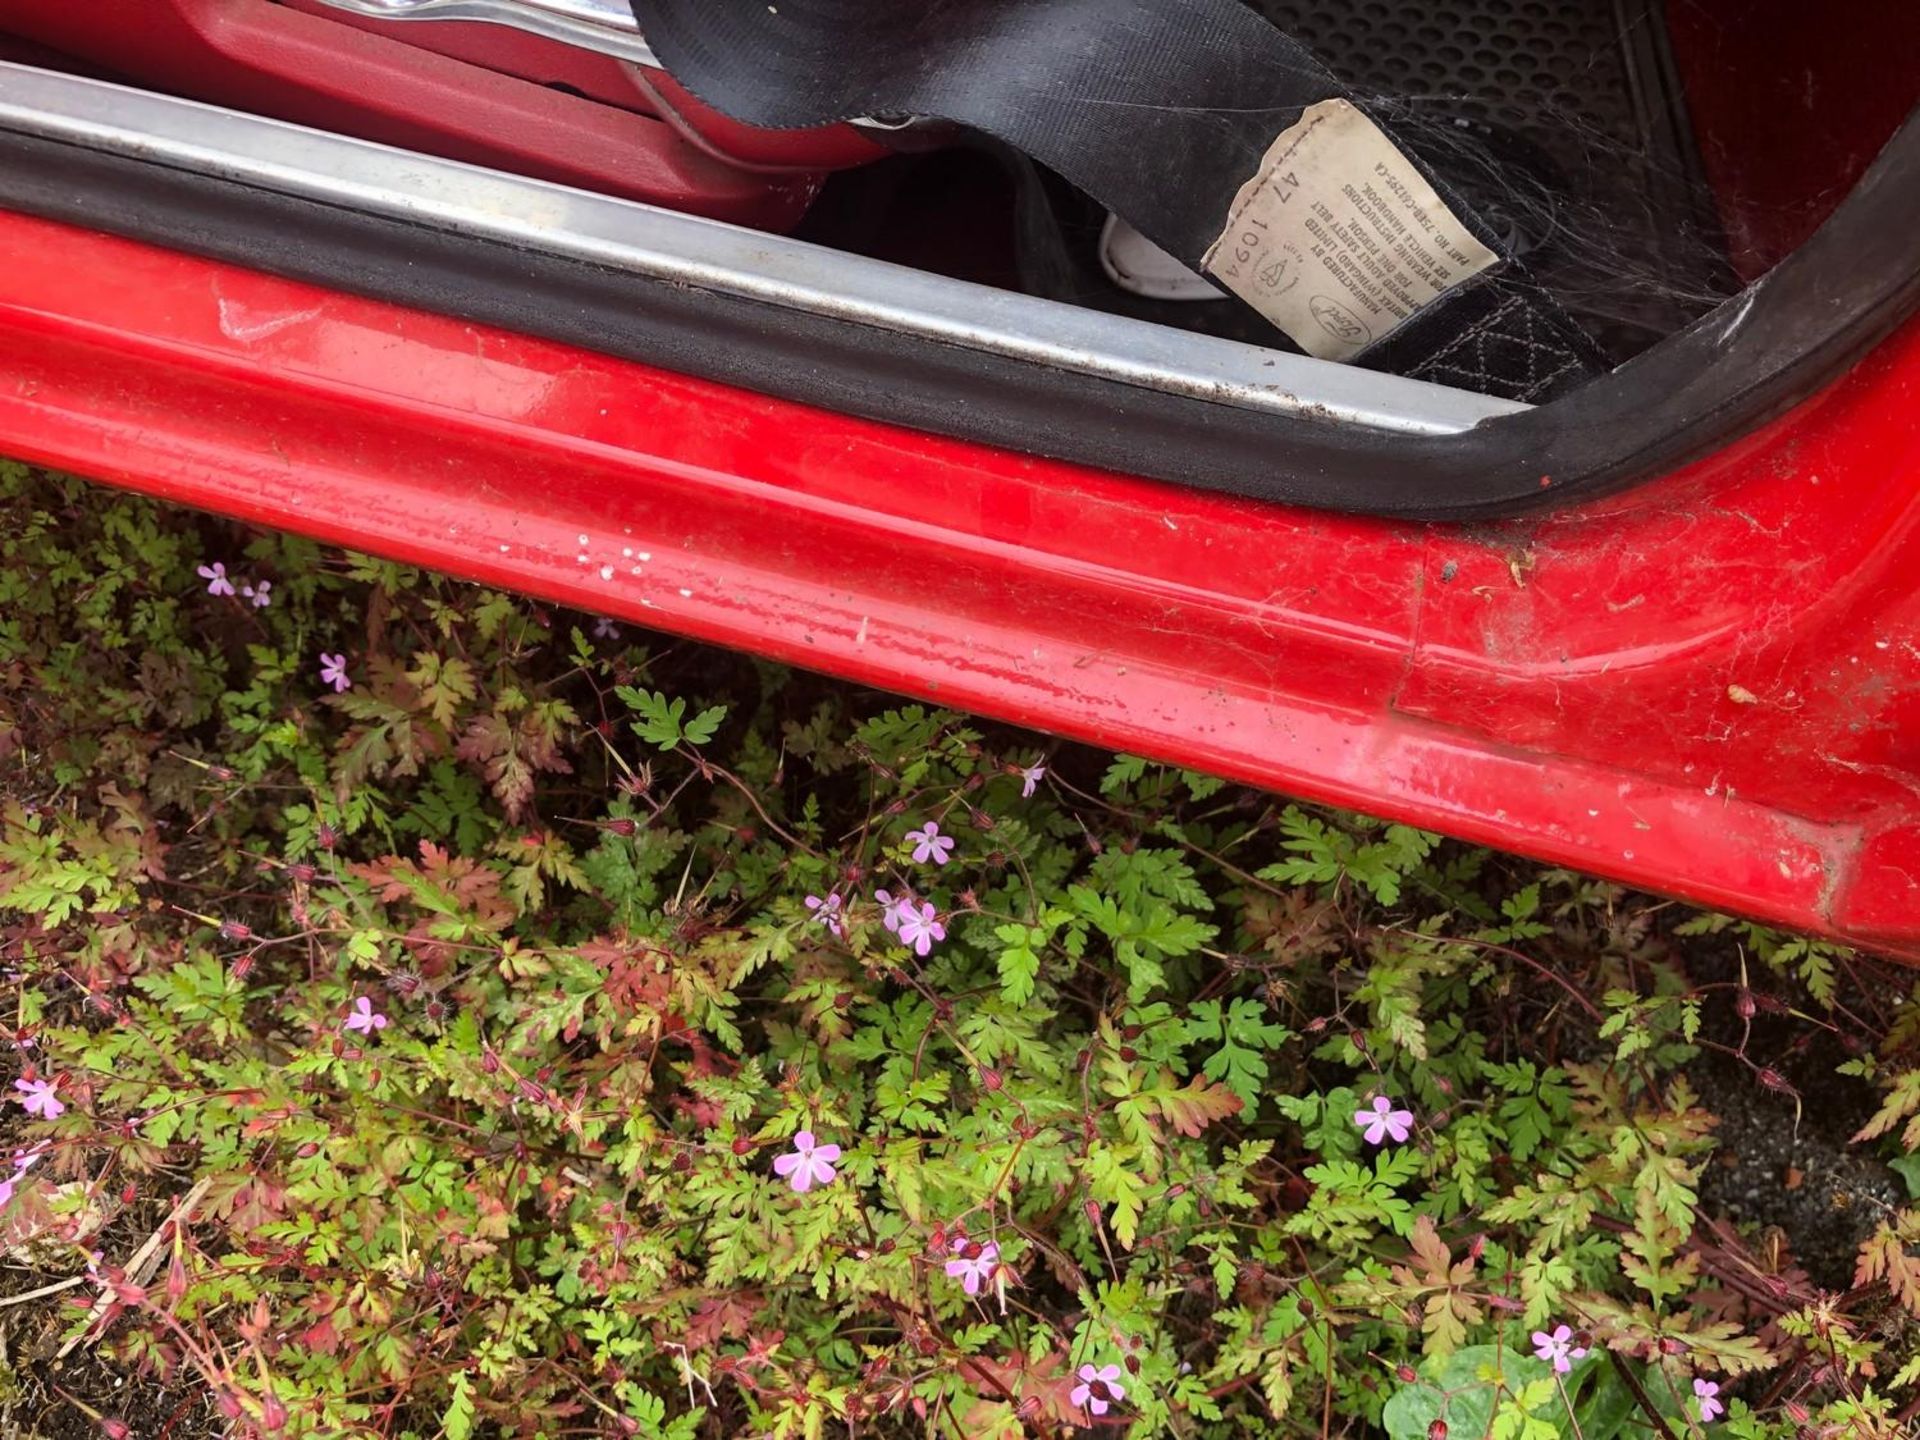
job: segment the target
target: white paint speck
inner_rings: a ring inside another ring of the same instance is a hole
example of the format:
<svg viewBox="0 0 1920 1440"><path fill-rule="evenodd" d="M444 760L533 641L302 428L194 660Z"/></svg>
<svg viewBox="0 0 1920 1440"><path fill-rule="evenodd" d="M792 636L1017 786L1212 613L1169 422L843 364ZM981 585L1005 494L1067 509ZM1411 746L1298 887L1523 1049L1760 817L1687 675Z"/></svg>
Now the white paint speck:
<svg viewBox="0 0 1920 1440"><path fill-rule="evenodd" d="M589 557L584 551L576 555L576 562L580 564L586 564Z"/></svg>
<svg viewBox="0 0 1920 1440"><path fill-rule="evenodd" d="M633 556L634 552L631 547L623 547L622 552L623 557L630 558Z"/></svg>
<svg viewBox="0 0 1920 1440"><path fill-rule="evenodd" d="M692 598L693 592L691 589L682 587L678 593L684 598Z"/></svg>
<svg viewBox="0 0 1920 1440"><path fill-rule="evenodd" d="M859 624L855 638L856 644L864 644L868 638L869 617L863 616Z"/></svg>
<svg viewBox="0 0 1920 1440"><path fill-rule="evenodd" d="M638 557L641 561L646 562L650 561L652 557L650 552L640 551Z"/></svg>
<svg viewBox="0 0 1920 1440"><path fill-rule="evenodd" d="M600 577L603 581L610 581L613 577L615 573L615 567L610 564L601 566L599 571Z"/></svg>
<svg viewBox="0 0 1920 1440"><path fill-rule="evenodd" d="M583 533L578 536L577 543L583 546L588 545L590 537L587 534Z"/></svg>

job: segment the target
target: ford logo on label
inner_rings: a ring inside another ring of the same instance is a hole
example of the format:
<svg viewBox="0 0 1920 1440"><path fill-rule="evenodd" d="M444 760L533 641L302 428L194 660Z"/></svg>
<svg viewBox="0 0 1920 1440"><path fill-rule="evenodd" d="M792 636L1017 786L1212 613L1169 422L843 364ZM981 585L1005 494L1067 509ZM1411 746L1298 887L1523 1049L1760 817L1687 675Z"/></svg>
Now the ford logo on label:
<svg viewBox="0 0 1920 1440"><path fill-rule="evenodd" d="M1346 344L1358 346L1370 343L1373 337L1368 327L1337 301L1325 296L1315 296L1310 303L1311 314L1321 327L1332 337Z"/></svg>

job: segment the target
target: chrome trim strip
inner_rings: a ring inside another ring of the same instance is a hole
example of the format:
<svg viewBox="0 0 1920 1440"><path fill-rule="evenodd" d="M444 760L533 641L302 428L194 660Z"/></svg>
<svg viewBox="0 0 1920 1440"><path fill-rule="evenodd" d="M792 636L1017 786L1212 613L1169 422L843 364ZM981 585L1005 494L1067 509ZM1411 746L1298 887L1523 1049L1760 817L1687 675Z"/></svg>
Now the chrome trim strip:
<svg viewBox="0 0 1920 1440"><path fill-rule="evenodd" d="M220 178L275 192L584 261L665 282L898 332L979 352L1255 411L1413 435L1449 435L1526 406L1003 291L693 216L89 79L0 62L0 128Z"/></svg>
<svg viewBox="0 0 1920 1440"><path fill-rule="evenodd" d="M639 31L631 9L619 0L320 0L325 5L366 17L394 21L463 21L498 24L657 69L658 60Z"/></svg>

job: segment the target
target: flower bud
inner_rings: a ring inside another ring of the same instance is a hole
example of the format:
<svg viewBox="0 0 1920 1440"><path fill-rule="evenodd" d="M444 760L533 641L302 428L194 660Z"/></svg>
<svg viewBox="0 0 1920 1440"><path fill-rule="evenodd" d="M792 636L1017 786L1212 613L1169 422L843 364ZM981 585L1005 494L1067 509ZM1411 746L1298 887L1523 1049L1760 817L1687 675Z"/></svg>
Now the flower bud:
<svg viewBox="0 0 1920 1440"><path fill-rule="evenodd" d="M109 1440L132 1440L134 1432L127 1423L112 1417L102 1417L100 1424L102 1434Z"/></svg>
<svg viewBox="0 0 1920 1440"><path fill-rule="evenodd" d="M754 1151L755 1145L750 1138L743 1136L735 1138L732 1143L732 1153L737 1156L746 1156Z"/></svg>
<svg viewBox="0 0 1920 1440"><path fill-rule="evenodd" d="M289 1419L288 1412L284 1404L275 1396L270 1393L262 1399L261 1416L261 1428L270 1433L275 1433L284 1429Z"/></svg>
<svg viewBox="0 0 1920 1440"><path fill-rule="evenodd" d="M980 1070L980 1080L983 1088L991 1092L997 1092L1002 1089L1004 1082L1000 1072L990 1067L983 1066Z"/></svg>
<svg viewBox="0 0 1920 1440"><path fill-rule="evenodd" d="M1751 1020L1755 1015L1757 1009L1753 993L1744 986L1737 991L1735 1003L1736 1012L1742 1020Z"/></svg>
<svg viewBox="0 0 1920 1440"><path fill-rule="evenodd" d="M637 832L637 824L633 819L625 817L617 817L606 822L604 828L614 835L622 837L633 837Z"/></svg>
<svg viewBox="0 0 1920 1440"><path fill-rule="evenodd" d="M249 926L237 921L228 920L220 922L219 933L222 938L233 941L244 941L253 937L253 933Z"/></svg>
<svg viewBox="0 0 1920 1440"><path fill-rule="evenodd" d="M311 883L317 878L318 872L313 865L303 862L297 862L288 866L288 872L291 878L300 883Z"/></svg>
<svg viewBox="0 0 1920 1440"><path fill-rule="evenodd" d="M1447 1440L1449 1429L1447 1422L1443 1419L1437 1418L1430 1422L1427 1433L1428 1440Z"/></svg>
<svg viewBox="0 0 1920 1440"><path fill-rule="evenodd" d="M1396 1378L1403 1384L1414 1384L1417 1380L1417 1374L1413 1367L1402 1362L1395 1369Z"/></svg>

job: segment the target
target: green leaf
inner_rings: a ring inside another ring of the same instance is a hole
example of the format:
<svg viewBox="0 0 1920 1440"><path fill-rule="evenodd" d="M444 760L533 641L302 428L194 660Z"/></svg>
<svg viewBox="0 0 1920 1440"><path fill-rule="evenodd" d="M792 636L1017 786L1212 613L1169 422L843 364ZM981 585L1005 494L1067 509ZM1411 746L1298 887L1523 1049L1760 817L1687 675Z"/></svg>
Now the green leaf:
<svg viewBox="0 0 1920 1440"><path fill-rule="evenodd" d="M475 1416L475 1408L471 1377L464 1371L457 1371L453 1377L451 1394L447 1408L442 1417L442 1428L447 1440L468 1440L472 1433Z"/></svg>
<svg viewBox="0 0 1920 1440"><path fill-rule="evenodd" d="M671 750L683 743L698 745L711 741L728 712L726 706L716 706L702 711L691 720L686 719L688 704L684 698L668 698L665 693L620 685L616 690L618 697L641 717L630 726L642 740L662 750Z"/></svg>
<svg viewBox="0 0 1920 1440"><path fill-rule="evenodd" d="M997 926L994 934L1003 944L997 959L997 970L1003 996L1010 1005L1023 1005L1032 999L1041 963L1037 948L1047 941L1047 931L1010 923Z"/></svg>

